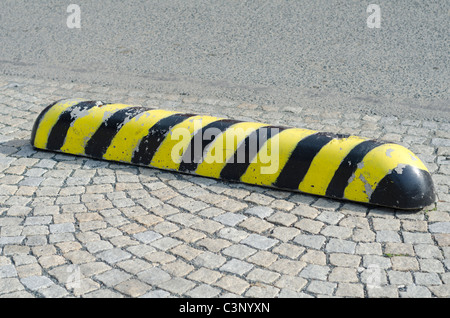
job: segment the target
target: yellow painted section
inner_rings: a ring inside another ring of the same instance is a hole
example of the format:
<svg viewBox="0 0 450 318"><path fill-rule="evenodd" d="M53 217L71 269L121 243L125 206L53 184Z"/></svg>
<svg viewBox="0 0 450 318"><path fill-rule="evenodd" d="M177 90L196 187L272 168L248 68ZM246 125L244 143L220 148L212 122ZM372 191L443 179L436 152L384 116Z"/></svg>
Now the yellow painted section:
<svg viewBox="0 0 450 318"><path fill-rule="evenodd" d="M149 110L133 118L122 126L113 139L110 145L104 155L103 158L107 160L126 162L130 163L132 159L133 153L141 140L143 138L148 134L149 129L162 119L180 112L161 110Z"/></svg>
<svg viewBox="0 0 450 318"><path fill-rule="evenodd" d="M61 148L61 151L72 154L83 155L85 150L85 146L88 141L96 131L105 119L112 115L117 110L129 107L129 105L119 104L109 104L96 106L86 111L86 114L74 120L70 128L68 129L64 144Z"/></svg>
<svg viewBox="0 0 450 318"><path fill-rule="evenodd" d="M305 192L320 195L325 195L327 188L340 164L352 149L362 142L366 140L366 139L354 136L351 136L347 138L333 139L322 148L313 159L307 173L302 181L299 185L299 190Z"/></svg>
<svg viewBox="0 0 450 318"><path fill-rule="evenodd" d="M57 122L59 117L64 111L70 107L83 101L84 100L78 99L71 100L65 100L57 103L50 108L41 120L38 128L37 128L34 142L34 146L38 148L45 149L47 144L49 134L50 134L51 130Z"/></svg>
<svg viewBox="0 0 450 318"><path fill-rule="evenodd" d="M171 128L168 134L157 150L152 159L150 166L163 169L178 169L184 152L188 147L194 134L205 126L220 119L216 117L198 115L189 118Z"/></svg>
<svg viewBox="0 0 450 318"><path fill-rule="evenodd" d="M358 166L358 168L355 172L354 177L345 189L344 198L351 200L362 202L369 202L371 194L382 179L394 169L398 168L401 169L403 165L409 165L423 170L428 171L426 167L418 157L409 150L402 146L395 144L385 144L374 149L369 152Z"/></svg>
<svg viewBox="0 0 450 318"><path fill-rule="evenodd" d="M196 174L215 178L219 178L221 171L225 166L228 160L236 151L238 146L247 136L260 127L267 126L267 124L248 122L242 122L231 126L223 133L217 136L214 141L210 145L202 163L197 166Z"/></svg>
<svg viewBox="0 0 450 318"><path fill-rule="evenodd" d="M242 175L241 180L243 182L260 185L265 185L270 186L275 182L298 143L299 142L306 137L315 133L317 131L295 128L291 128L282 131L270 139L261 148L257 155L250 164L245 173Z"/></svg>

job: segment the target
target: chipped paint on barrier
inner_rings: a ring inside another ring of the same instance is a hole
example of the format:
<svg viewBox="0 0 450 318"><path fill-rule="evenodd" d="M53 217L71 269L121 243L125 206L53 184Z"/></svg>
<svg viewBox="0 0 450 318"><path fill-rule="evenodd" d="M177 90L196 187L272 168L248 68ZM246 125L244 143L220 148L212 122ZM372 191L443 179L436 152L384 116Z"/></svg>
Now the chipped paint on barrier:
<svg viewBox="0 0 450 318"><path fill-rule="evenodd" d="M407 166L404 164L400 164L395 168L394 169L397 174L401 174L403 173L403 169Z"/></svg>
<svg viewBox="0 0 450 318"><path fill-rule="evenodd" d="M389 149L386 149L386 153L385 153L387 157L391 157L391 152L395 150L391 148L387 148Z"/></svg>
<svg viewBox="0 0 450 318"><path fill-rule="evenodd" d="M65 100L50 105L38 117L33 128L31 142L37 148L101 159L117 161L220 179L296 191L334 198L404 209L415 209L430 205L435 201L434 187L427 168L411 151L399 145L355 136L342 135L311 130L235 120L119 104L112 104L95 101Z"/></svg>

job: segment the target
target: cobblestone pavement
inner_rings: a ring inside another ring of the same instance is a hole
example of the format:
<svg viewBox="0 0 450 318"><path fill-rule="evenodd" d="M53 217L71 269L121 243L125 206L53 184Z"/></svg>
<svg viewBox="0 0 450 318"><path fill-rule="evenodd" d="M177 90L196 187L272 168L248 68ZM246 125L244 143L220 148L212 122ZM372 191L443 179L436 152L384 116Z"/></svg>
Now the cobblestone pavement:
<svg viewBox="0 0 450 318"><path fill-rule="evenodd" d="M181 96L172 96L70 83L66 84L0 76L0 297L311 297L449 297L450 273L450 122L416 121L351 113L321 112L287 107L279 110L269 106ZM226 182L151 169L35 150L29 143L30 131L36 116L47 104L69 96L180 110L239 119L253 120L393 141L405 145L419 156L432 172L439 198L438 204L418 212L409 213L253 186Z"/></svg>

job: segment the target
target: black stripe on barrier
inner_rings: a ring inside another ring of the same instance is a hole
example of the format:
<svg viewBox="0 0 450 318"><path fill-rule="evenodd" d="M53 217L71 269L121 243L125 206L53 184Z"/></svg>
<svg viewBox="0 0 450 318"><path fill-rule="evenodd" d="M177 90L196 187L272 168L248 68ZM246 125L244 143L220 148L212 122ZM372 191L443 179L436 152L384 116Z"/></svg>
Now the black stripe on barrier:
<svg viewBox="0 0 450 318"><path fill-rule="evenodd" d="M249 134L237 148L234 154L225 165L220 174L220 177L225 180L234 181L239 181L242 176L246 171L248 167L266 141L268 140L286 128L287 127L271 126L266 126L258 129Z"/></svg>
<svg viewBox="0 0 450 318"><path fill-rule="evenodd" d="M309 136L299 141L273 185L280 188L298 190L299 185L304 178L314 158L321 149L334 138L340 137L337 135L319 132Z"/></svg>
<svg viewBox="0 0 450 318"><path fill-rule="evenodd" d="M191 117L196 116L195 114L175 114L168 117L164 118L160 120L154 125L150 128L147 135L141 139L139 145L133 154L131 161L133 164L148 165L151 163L153 157L160 145L164 140L171 128L187 119Z"/></svg>
<svg viewBox="0 0 450 318"><path fill-rule="evenodd" d="M49 110L51 108L62 100L59 100L55 102L44 108L43 110L38 116L33 126L30 140L32 145L34 146L35 139L37 130L42 120L45 115Z"/></svg>
<svg viewBox="0 0 450 318"><path fill-rule="evenodd" d="M92 157L97 158L101 158L103 157L115 136L125 123L140 114L148 110L148 108L140 107L128 107L130 108L121 109L113 113L109 118L102 122L100 126L93 135L88 141L85 148L85 154Z"/></svg>
<svg viewBox="0 0 450 318"><path fill-rule="evenodd" d="M204 152L206 148L218 135L226 130L231 126L239 122L240 121L228 119L223 119L210 123L195 133L193 137L182 158L178 171L185 172L191 172L197 169L198 164L202 162Z"/></svg>
<svg viewBox="0 0 450 318"><path fill-rule="evenodd" d="M348 185L348 181L353 174L356 170L358 165L363 159L366 155L369 152L375 148L386 143L384 142L372 140L368 140L361 143L354 147L342 161L340 164L328 186L326 192L326 196L337 198L343 198L345 189Z"/></svg>
<svg viewBox="0 0 450 318"><path fill-rule="evenodd" d="M88 110L97 105L98 101L84 101L69 107L69 108L62 112L54 126L52 128L49 134L46 148L49 150L60 150L64 143L68 130L73 122L78 118L72 111L76 111L78 113L83 111Z"/></svg>

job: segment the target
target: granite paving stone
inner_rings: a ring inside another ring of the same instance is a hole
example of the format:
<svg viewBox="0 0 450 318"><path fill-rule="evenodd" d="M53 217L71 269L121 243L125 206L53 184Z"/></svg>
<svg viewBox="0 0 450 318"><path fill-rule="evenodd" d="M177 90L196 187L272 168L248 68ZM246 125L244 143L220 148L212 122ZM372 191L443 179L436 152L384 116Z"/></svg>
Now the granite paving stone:
<svg viewBox="0 0 450 318"><path fill-rule="evenodd" d="M130 279L116 285L114 288L115 289L120 292L128 296L135 298L141 296L151 289L151 286L146 284L143 282L139 280L135 279Z"/></svg>
<svg viewBox="0 0 450 318"><path fill-rule="evenodd" d="M240 295L251 285L243 279L234 276L226 275L218 280L218 281L214 283L214 285L233 293Z"/></svg>
<svg viewBox="0 0 450 318"><path fill-rule="evenodd" d="M29 289L35 291L37 290L46 288L54 284L54 282L47 277L43 276L29 276L31 277L22 278L20 281Z"/></svg>
<svg viewBox="0 0 450 318"><path fill-rule="evenodd" d="M300 277L312 279L327 280L328 275L331 269L327 266L311 264L309 264L301 271L300 276Z"/></svg>
<svg viewBox="0 0 450 318"><path fill-rule="evenodd" d="M404 286L413 284L413 279L411 273L408 271L397 271L391 270L393 271L388 271L388 277L391 284L394 285Z"/></svg>
<svg viewBox="0 0 450 318"><path fill-rule="evenodd" d="M166 290L171 293L180 295L185 293L194 288L196 285L195 283L189 280L182 278L178 277L174 277L174 278L158 284L158 286L162 289Z"/></svg>
<svg viewBox="0 0 450 318"><path fill-rule="evenodd" d="M114 248L98 253L96 256L105 261L111 264L127 259L131 257L131 254L118 248Z"/></svg>
<svg viewBox="0 0 450 318"><path fill-rule="evenodd" d="M112 269L110 270L102 273L95 276L94 275L95 280L99 281L109 287L112 287L118 284L127 280L131 277L131 275L123 271L116 269Z"/></svg>
<svg viewBox="0 0 450 318"><path fill-rule="evenodd" d="M348 283L338 283L337 290L336 288L335 296L340 297L361 298L365 297L364 296L364 288L362 284Z"/></svg>
<svg viewBox="0 0 450 318"><path fill-rule="evenodd" d="M217 296L221 293L221 289L213 287L207 284L202 284L186 293L186 295L195 298L213 298Z"/></svg>
<svg viewBox="0 0 450 318"><path fill-rule="evenodd" d="M312 293L322 295L326 295L331 296L338 284L326 281L312 280L310 284L308 285L307 290Z"/></svg>
<svg viewBox="0 0 450 318"><path fill-rule="evenodd" d="M268 249L273 246L278 242L277 240L265 237L258 234L251 234L240 242L243 244L245 244L258 249L264 250Z"/></svg>
<svg viewBox="0 0 450 318"><path fill-rule="evenodd" d="M236 274L238 275L242 275L251 270L251 269L255 266L251 264L237 259L233 259L222 265L218 270L223 271Z"/></svg>

